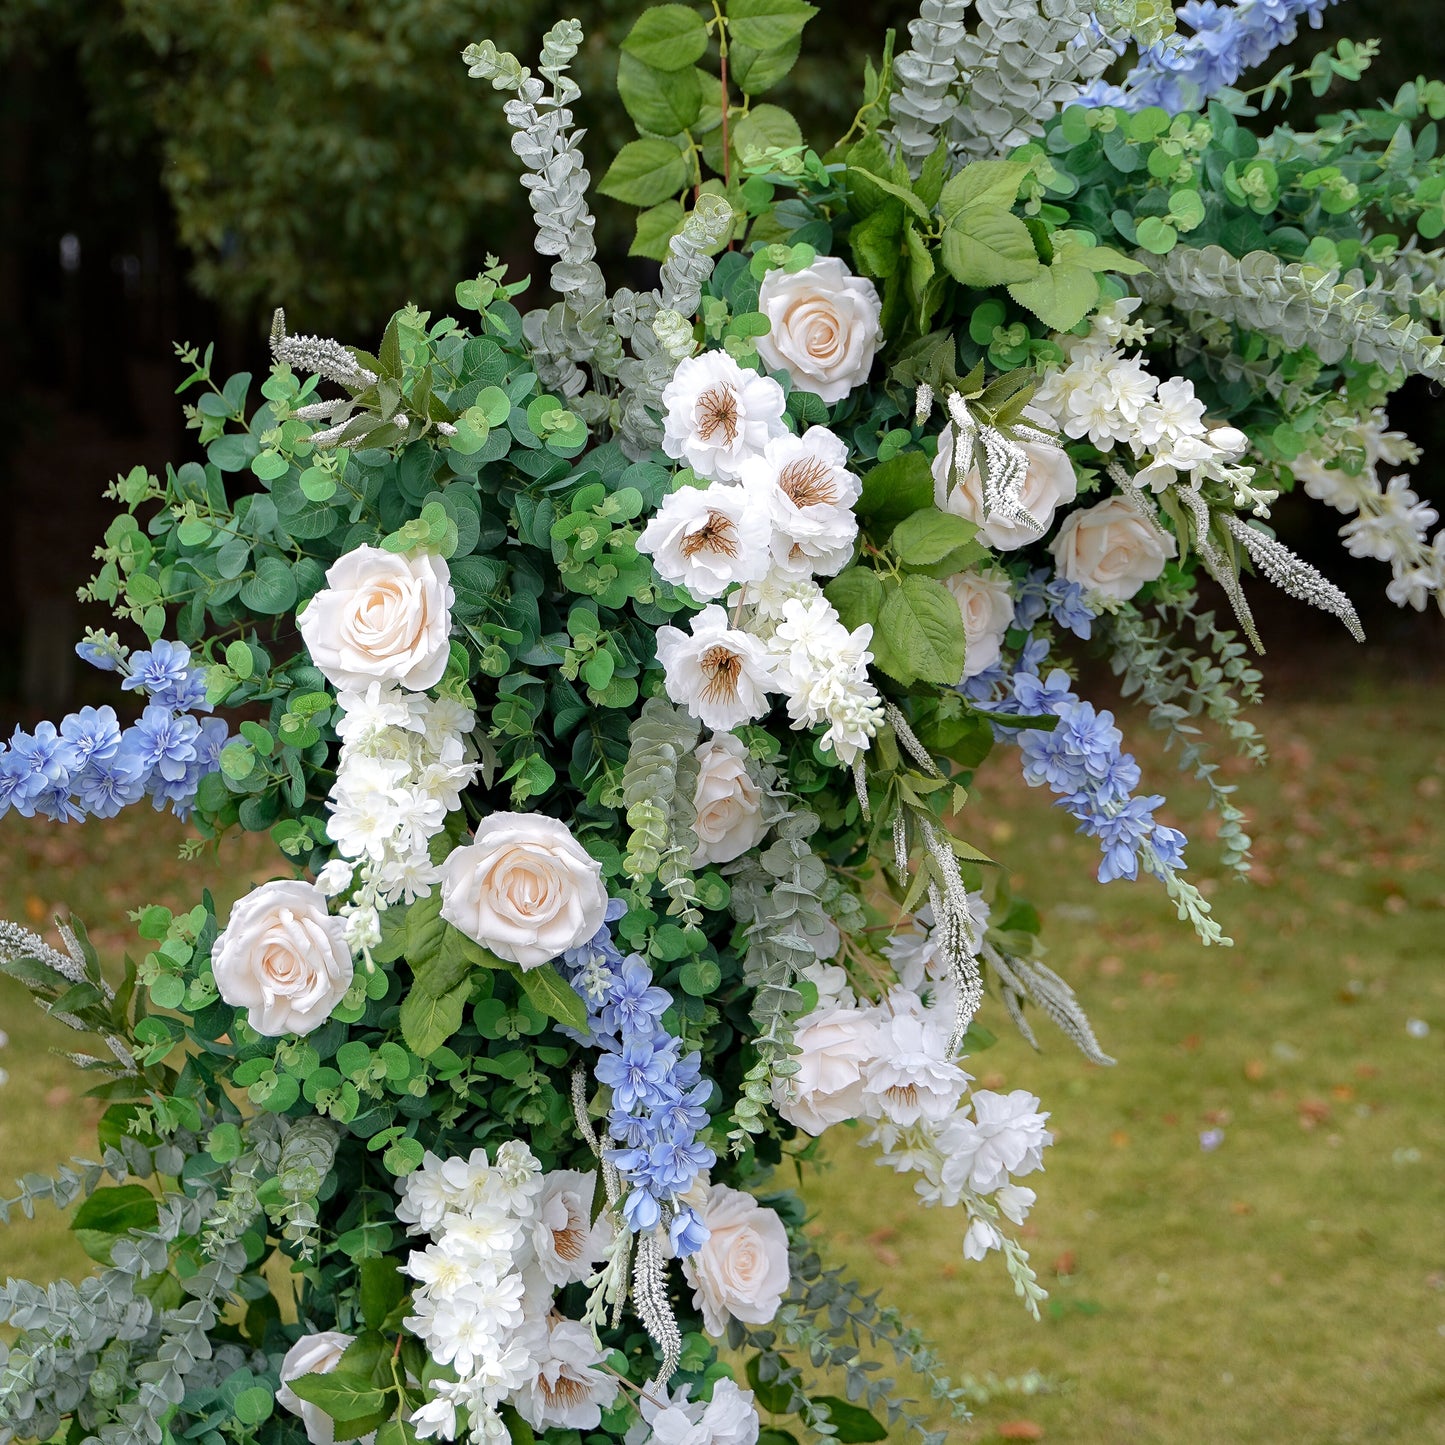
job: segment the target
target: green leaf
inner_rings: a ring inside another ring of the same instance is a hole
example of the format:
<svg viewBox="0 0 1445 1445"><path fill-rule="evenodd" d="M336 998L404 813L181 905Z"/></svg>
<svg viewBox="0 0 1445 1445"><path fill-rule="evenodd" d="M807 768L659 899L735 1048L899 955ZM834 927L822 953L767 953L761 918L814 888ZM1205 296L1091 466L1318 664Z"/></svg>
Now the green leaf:
<svg viewBox="0 0 1445 1445"><path fill-rule="evenodd" d="M1154 254L1163 255L1171 251L1178 242L1179 237L1177 229L1165 219L1155 216L1150 216L1139 220L1136 227L1137 237L1140 246Z"/></svg>
<svg viewBox="0 0 1445 1445"><path fill-rule="evenodd" d="M966 286L981 288L1025 281L1041 268L1032 237L1024 221L1009 211L963 210L950 222L941 239L940 249L944 266L955 279Z"/></svg>
<svg viewBox="0 0 1445 1445"><path fill-rule="evenodd" d="M699 959L685 964L679 972L679 982L684 992L692 997L705 998L711 995L720 985L722 976L721 970L716 962L708 959Z"/></svg>
<svg viewBox="0 0 1445 1445"><path fill-rule="evenodd" d="M265 1386L252 1386L240 1391L231 1402L231 1411L237 1422L248 1427L255 1427L265 1422L272 1415L275 1405L274 1392Z"/></svg>
<svg viewBox="0 0 1445 1445"><path fill-rule="evenodd" d="M788 148L802 146L803 140L799 124L789 112L775 105L765 103L754 107L732 126L731 140L734 151L742 159L750 148L766 149L771 147Z"/></svg>
<svg viewBox="0 0 1445 1445"><path fill-rule="evenodd" d="M159 1208L157 1198L150 1190L139 1184L126 1184L97 1190L72 1216L70 1226L85 1252L92 1258L104 1263L110 1263L110 1251L115 1238L131 1229L150 1229L156 1226Z"/></svg>
<svg viewBox="0 0 1445 1445"><path fill-rule="evenodd" d="M681 192L691 181L691 170L688 158L668 141L659 139L641 139L624 145L599 185L599 192L625 203L640 207L653 207Z"/></svg>
<svg viewBox="0 0 1445 1445"><path fill-rule="evenodd" d="M931 210L910 187L890 180L860 167L849 166L849 178L870 185L903 202L918 218L926 223L932 223Z"/></svg>
<svg viewBox="0 0 1445 1445"><path fill-rule="evenodd" d="M402 1035L407 1047L424 1059L434 1052L460 1029L471 988L470 980L465 980L439 998L419 987L414 987L403 1002L400 1011Z"/></svg>
<svg viewBox="0 0 1445 1445"><path fill-rule="evenodd" d="M225 652L226 664L239 679L245 680L251 677L254 669L254 657L248 645L243 641L237 640L228 644Z"/></svg>
<svg viewBox="0 0 1445 1445"><path fill-rule="evenodd" d="M515 974L528 998L543 1014L580 1032L587 1029L587 1014L585 1004L572 986L563 980L551 963L529 969L516 968Z"/></svg>
<svg viewBox="0 0 1445 1445"><path fill-rule="evenodd" d="M954 216L971 209L1009 210L1017 199L1018 188L1031 169L1027 163L1002 161L976 161L967 165L944 186L939 199L939 208L946 219L952 220Z"/></svg>
<svg viewBox="0 0 1445 1445"><path fill-rule="evenodd" d="M362 1317L369 1330L379 1330L405 1294L405 1285L395 1259L383 1256L379 1258L365 1258L358 1265Z"/></svg>
<svg viewBox="0 0 1445 1445"><path fill-rule="evenodd" d="M903 452L875 467L863 477L860 497L854 509L858 515L882 528L890 528L912 513L933 503L934 485L929 459L921 451Z"/></svg>
<svg viewBox="0 0 1445 1445"><path fill-rule="evenodd" d="M831 1437L842 1445L861 1445L865 1442L887 1441L889 1431L869 1411L838 1397L828 1396L816 1396L813 1402L828 1406L831 1421L836 1428L836 1433Z"/></svg>
<svg viewBox="0 0 1445 1445"><path fill-rule="evenodd" d="M669 199L642 212L637 219L635 236L628 254L659 261L667 259L671 240L681 229L686 218L686 210L676 199Z"/></svg>
<svg viewBox="0 0 1445 1445"><path fill-rule="evenodd" d="M703 19L692 9L678 3L646 8L622 43L623 52L648 65L662 71L678 71L693 65L707 52L708 36Z"/></svg>
<svg viewBox="0 0 1445 1445"><path fill-rule="evenodd" d="M618 92L628 113L640 129L662 136L674 136L696 124L701 112L703 95L701 72L694 66L668 72L650 65L623 51L619 59L617 80Z"/></svg>
<svg viewBox="0 0 1445 1445"><path fill-rule="evenodd" d="M904 564L925 567L936 564L974 539L978 530L977 525L961 517L931 506L915 512L898 524L892 533L891 544Z"/></svg>
<svg viewBox="0 0 1445 1445"><path fill-rule="evenodd" d="M756 96L782 80L791 71L799 56L801 48L801 33L787 43L771 49L760 50L735 40L729 47L729 78L746 96Z"/></svg>
<svg viewBox="0 0 1445 1445"><path fill-rule="evenodd" d="M292 1390L300 1399L317 1405L338 1424L346 1424L376 1414L384 1407L386 1397L383 1391L371 1384L369 1379L335 1370L325 1374L307 1374L288 1382Z"/></svg>
<svg viewBox="0 0 1445 1445"><path fill-rule="evenodd" d="M797 37L810 18L817 13L817 7L800 0L731 0L726 9L729 39L759 50L769 50L783 45Z"/></svg>
<svg viewBox="0 0 1445 1445"><path fill-rule="evenodd" d="M242 584L239 595L242 603L251 610L266 615L278 615L289 612L295 605L297 597L297 585L290 565L279 558L265 557L258 562L255 575Z"/></svg>
<svg viewBox="0 0 1445 1445"><path fill-rule="evenodd" d="M1053 331L1069 331L1079 324L1097 304L1101 291L1096 272L1107 271L1135 274L1147 269L1143 264L1108 247L1088 245L1079 233L1060 231L1053 234L1054 261L1029 280L1009 286L1009 293L1019 303L1031 311Z"/></svg>
<svg viewBox="0 0 1445 1445"><path fill-rule="evenodd" d="M965 663L965 635L962 616L956 600L940 581L917 575L907 575L898 582L888 581L874 636L875 664L905 686L921 680L943 686L955 686L962 676Z"/></svg>
<svg viewBox="0 0 1445 1445"><path fill-rule="evenodd" d="M843 625L851 631L863 625L875 625L882 600L882 585L878 574L869 567L853 566L838 574L824 588L825 595L836 610Z"/></svg>

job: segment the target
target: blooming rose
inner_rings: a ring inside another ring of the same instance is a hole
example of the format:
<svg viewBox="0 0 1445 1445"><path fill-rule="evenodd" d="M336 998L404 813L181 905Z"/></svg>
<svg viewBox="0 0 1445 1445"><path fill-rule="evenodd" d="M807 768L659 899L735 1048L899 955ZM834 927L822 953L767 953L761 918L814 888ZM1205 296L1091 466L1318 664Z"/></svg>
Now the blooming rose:
<svg viewBox="0 0 1445 1445"><path fill-rule="evenodd" d="M1112 598L1127 601L1145 584L1161 576L1167 560L1177 554L1174 540L1162 534L1124 498L1115 496L1086 509L1077 510L1067 517L1051 547L1059 574L1069 581Z"/></svg>
<svg viewBox="0 0 1445 1445"><path fill-rule="evenodd" d="M562 822L541 814L493 813L479 822L473 843L453 851L441 866L442 900L441 917L456 926L463 934L524 969L537 967L590 940L604 923L608 899L601 878L601 865L588 855Z"/></svg>
<svg viewBox="0 0 1445 1445"><path fill-rule="evenodd" d="M760 289L758 309L771 322L771 331L757 340L758 355L770 369L787 371L796 387L815 393L826 403L836 402L866 381L881 337L881 301L872 281L850 274L840 259L825 256L797 273L775 268L765 276Z"/></svg>
<svg viewBox="0 0 1445 1445"><path fill-rule="evenodd" d="M644 1392L640 1401L642 1419L652 1432L645 1437L650 1445L755 1445L760 1437L760 1420L755 1407L753 1392L741 1389L730 1378L720 1378L714 1385L711 1401L689 1401L691 1386L682 1386L675 1396L656 1387Z"/></svg>
<svg viewBox="0 0 1445 1445"><path fill-rule="evenodd" d="M799 1071L789 1079L774 1082L774 1101L782 1118L817 1137L830 1125L863 1116L863 1071L878 1050L878 1016L868 1009L820 1007L799 1020L794 1037Z"/></svg>
<svg viewBox="0 0 1445 1445"><path fill-rule="evenodd" d="M262 1035L307 1034L324 1023L350 988L353 978L353 960L345 937L345 921L328 913L326 896L314 884L295 880L277 880L263 884L234 904L225 930L218 936L212 952L212 970L221 998L235 1007L247 1009L249 1025Z"/></svg>
<svg viewBox="0 0 1445 1445"><path fill-rule="evenodd" d="M739 857L759 841L766 830L761 814L761 793L746 767L747 751L741 741L730 733L718 733L694 751L700 769L693 800L695 811L693 830L699 842L691 861L694 868L710 863L726 863Z"/></svg>
<svg viewBox="0 0 1445 1445"><path fill-rule="evenodd" d="M1021 443L1021 448L1028 460L1028 468L1018 494L1022 506L1039 524L1039 528L985 509L983 480L975 467L959 475L952 491L954 434L951 422L940 435L938 453L933 464L936 505L979 525L981 539L995 551L1015 550L1039 539L1050 529L1058 505L1073 500L1077 493L1077 479L1067 453L1046 443Z"/></svg>
<svg viewBox="0 0 1445 1445"><path fill-rule="evenodd" d="M699 1251L683 1259L684 1274L694 1290L694 1305L702 1311L706 1331L718 1338L725 1334L729 1317L751 1324L766 1324L774 1318L789 1284L788 1239L784 1224L775 1212L760 1205L751 1194L714 1183L698 1212L710 1234Z"/></svg>
<svg viewBox="0 0 1445 1445"><path fill-rule="evenodd" d="M958 603L963 617L966 640L966 654L963 679L973 677L995 664L1000 658L1003 639L1013 620L1014 606L1008 576L1000 574L987 574L971 571L953 575L945 584Z"/></svg>
<svg viewBox="0 0 1445 1445"><path fill-rule="evenodd" d="M335 1427L332 1418L318 1405L301 1400L289 1387L290 1381L309 1374L328 1374L336 1368L345 1350L353 1342L354 1336L336 1331L324 1331L305 1336L292 1346L283 1359L279 1372L281 1383L275 1397L278 1404L300 1417L311 1445L333 1445ZM362 1438L358 1445L368 1445L376 1439L374 1431Z"/></svg>
<svg viewBox="0 0 1445 1445"><path fill-rule="evenodd" d="M393 682L420 692L440 682L449 660L450 609L454 600L447 561L425 553L403 555L364 545L340 557L326 572L327 587L316 594L297 618L299 627L313 662L336 687L365 690L372 681Z"/></svg>

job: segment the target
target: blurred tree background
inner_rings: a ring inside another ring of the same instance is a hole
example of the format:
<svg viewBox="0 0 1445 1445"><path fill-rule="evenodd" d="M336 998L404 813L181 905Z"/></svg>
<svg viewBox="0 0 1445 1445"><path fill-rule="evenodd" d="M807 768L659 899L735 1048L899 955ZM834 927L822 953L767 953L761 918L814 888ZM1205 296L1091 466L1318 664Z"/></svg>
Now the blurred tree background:
<svg viewBox="0 0 1445 1445"><path fill-rule="evenodd" d="M99 492L117 471L185 456L171 343L216 339L219 371L265 368L264 328L275 305L285 304L293 328L367 342L403 300L444 312L455 284L495 251L521 276L531 271L530 224L497 94L467 77L458 55L467 42L487 36L530 61L547 26L565 11L520 0L0 0L0 484L9 558L0 565L0 710L61 711L87 680L77 676L69 648L89 618L72 598L109 514ZM856 105L864 58L917 12L908 0L852 0L820 8L787 89L807 134L824 145L846 130ZM1296 46L1301 60L1340 37L1381 38L1384 50L1359 99L1388 92L1420 73L1445 76L1440 0L1345 0ZM631 130L610 91L617 46L642 0L583 0L564 7L589 33L577 70L594 175ZM1412 645L1439 637L1439 619L1396 614L1383 603L1384 569L1345 558L1324 507L1291 504L1281 511L1282 530L1354 594L1376 632ZM1445 410L1425 388L1411 388L1393 414L1436 457L1445 456ZM603 202L598 233L609 274L647 284L650 264L625 260L630 227ZM1290 611L1290 632L1313 636L1314 619Z"/></svg>

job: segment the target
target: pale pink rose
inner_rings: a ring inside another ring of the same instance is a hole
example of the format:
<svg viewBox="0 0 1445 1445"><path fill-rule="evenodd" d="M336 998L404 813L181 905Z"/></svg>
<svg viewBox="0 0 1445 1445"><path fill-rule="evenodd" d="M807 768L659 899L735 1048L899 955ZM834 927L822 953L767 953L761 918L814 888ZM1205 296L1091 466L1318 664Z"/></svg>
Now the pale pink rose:
<svg viewBox="0 0 1445 1445"><path fill-rule="evenodd" d="M339 558L326 572L327 587L312 597L298 617L298 626L315 666L338 688L365 691L371 682L393 682L412 691L423 691L440 682L449 660L450 609L454 601L448 565L443 558L424 553L398 554L364 544Z"/></svg>
<svg viewBox="0 0 1445 1445"><path fill-rule="evenodd" d="M729 1317L754 1325L771 1322L789 1285L788 1236L777 1213L760 1205L752 1195L717 1183L710 1188L698 1212L711 1234L700 1250L683 1260L683 1272L694 1290L694 1305L702 1311L706 1331L716 1337L724 1336Z"/></svg>
<svg viewBox="0 0 1445 1445"><path fill-rule="evenodd" d="M1133 597L1143 585L1159 577L1177 549L1173 538L1162 534L1125 499L1116 495L1092 507L1075 511L1066 518L1051 548L1060 575L1084 588L1122 601Z"/></svg>
<svg viewBox="0 0 1445 1445"><path fill-rule="evenodd" d="M800 1070L789 1079L774 1082L774 1101L781 1118L813 1135L820 1135L828 1126L864 1116L864 1070L877 1051L879 1034L877 1014L870 1010L833 1007L819 1008L799 1020L793 1039L799 1051L794 1059Z"/></svg>
<svg viewBox="0 0 1445 1445"><path fill-rule="evenodd" d="M599 863L586 853L563 822L540 814L497 813L480 820L473 843L453 851L441 866L442 918L502 958L530 970L591 939L603 925L608 901Z"/></svg>
<svg viewBox="0 0 1445 1445"><path fill-rule="evenodd" d="M881 302L873 282L849 273L840 258L822 257L806 268L791 274L780 268L769 271L762 282L757 309L770 320L771 331L757 340L758 355L771 370L788 372L795 387L814 393L827 403L837 402L866 381L881 338Z"/></svg>
<svg viewBox="0 0 1445 1445"><path fill-rule="evenodd" d="M320 1406L301 1400L289 1387L289 1382L309 1374L329 1374L336 1368L345 1350L353 1342L354 1336L336 1331L324 1331L305 1336L291 1347L283 1359L279 1372L281 1384L276 1393L276 1403L300 1417L311 1445L334 1445L335 1423ZM375 1431L358 1440L357 1445L368 1445L375 1440Z"/></svg>
<svg viewBox="0 0 1445 1445"><path fill-rule="evenodd" d="M344 920L330 916L325 895L313 884L297 880L277 880L263 884L234 904L227 925L212 949L212 970L220 997L232 1006L247 1009L250 1026L262 1035L307 1034L324 1023L350 988L353 978L353 960L346 938Z"/></svg>
<svg viewBox="0 0 1445 1445"><path fill-rule="evenodd" d="M741 741L730 733L718 733L694 751L700 770L694 793L695 818L692 829L699 843L691 859L692 867L732 861L756 845L766 831L761 812L761 791L746 769L747 750Z"/></svg>
<svg viewBox="0 0 1445 1445"><path fill-rule="evenodd" d="M1013 621L1014 605L1008 576L1001 574L986 574L971 571L953 575L944 583L959 604L964 624L966 640L966 655L963 679L970 678L986 670L999 660L1004 637Z"/></svg>

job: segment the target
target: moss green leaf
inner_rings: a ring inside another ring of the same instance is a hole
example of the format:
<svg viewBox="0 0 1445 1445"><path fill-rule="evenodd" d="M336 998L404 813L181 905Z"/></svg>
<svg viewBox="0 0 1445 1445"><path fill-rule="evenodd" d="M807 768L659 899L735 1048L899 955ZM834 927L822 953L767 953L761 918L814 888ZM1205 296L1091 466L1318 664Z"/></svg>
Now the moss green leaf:
<svg viewBox="0 0 1445 1445"><path fill-rule="evenodd" d="M648 65L663 71L678 71L693 65L707 51L708 37L704 22L695 10L681 4L666 4L645 9L621 44L623 52Z"/></svg>
<svg viewBox="0 0 1445 1445"><path fill-rule="evenodd" d="M620 57L617 78L618 93L628 113L639 128L663 136L672 136L684 131L696 122L701 112L703 92L701 71L692 66L670 71L651 66L624 51Z"/></svg>
<svg viewBox="0 0 1445 1445"><path fill-rule="evenodd" d="M677 195L692 179L688 158L667 140L647 138L631 142L622 148L598 186L601 193L628 204L640 207L651 207Z"/></svg>

